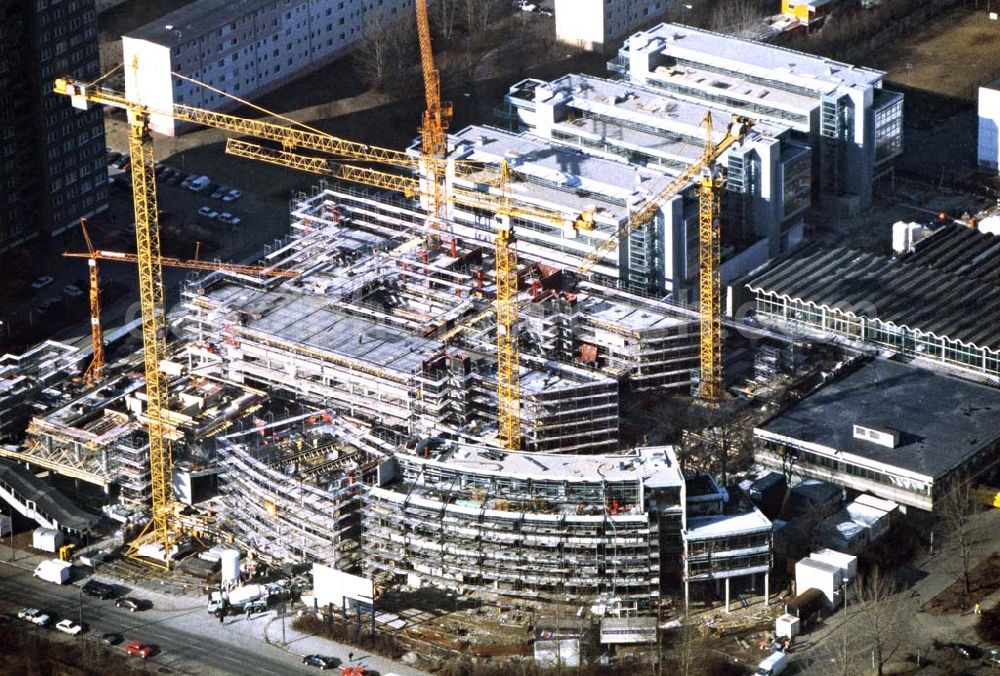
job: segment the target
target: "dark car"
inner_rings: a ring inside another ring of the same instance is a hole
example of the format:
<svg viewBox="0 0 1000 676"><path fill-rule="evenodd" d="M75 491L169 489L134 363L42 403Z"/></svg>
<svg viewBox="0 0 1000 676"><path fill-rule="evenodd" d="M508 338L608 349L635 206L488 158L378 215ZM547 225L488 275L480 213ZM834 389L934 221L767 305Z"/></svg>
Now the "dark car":
<svg viewBox="0 0 1000 676"><path fill-rule="evenodd" d="M129 610L131 612L135 612L142 609L143 605L141 600L130 597L122 597L115 602L116 607Z"/></svg>
<svg viewBox="0 0 1000 676"><path fill-rule="evenodd" d="M123 641L123 637L121 634L114 632L109 632L101 635L101 639L105 644L110 646L115 645Z"/></svg>
<svg viewBox="0 0 1000 676"><path fill-rule="evenodd" d="M95 580L91 580L82 585L82 592L87 595L104 600L115 597L114 588L110 585Z"/></svg>
<svg viewBox="0 0 1000 676"><path fill-rule="evenodd" d="M978 659L982 657L984 653L982 649L972 645L957 642L953 642L947 645L958 655L966 659Z"/></svg>
<svg viewBox="0 0 1000 676"><path fill-rule="evenodd" d="M335 668L339 662L336 658L332 657L315 654L311 655L303 656L303 664L305 665L317 667L324 670Z"/></svg>
<svg viewBox="0 0 1000 676"><path fill-rule="evenodd" d="M178 171L166 181L167 184L173 186L177 186L181 184L189 175L183 171Z"/></svg>

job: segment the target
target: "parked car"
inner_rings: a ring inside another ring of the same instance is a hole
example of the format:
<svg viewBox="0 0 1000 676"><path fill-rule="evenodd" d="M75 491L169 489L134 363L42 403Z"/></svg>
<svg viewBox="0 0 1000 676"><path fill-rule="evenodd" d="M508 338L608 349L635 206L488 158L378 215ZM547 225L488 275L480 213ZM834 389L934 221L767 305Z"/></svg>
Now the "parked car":
<svg viewBox="0 0 1000 676"><path fill-rule="evenodd" d="M335 668L338 662L337 658L315 654L303 656L303 665L312 666L325 670Z"/></svg>
<svg viewBox="0 0 1000 676"><path fill-rule="evenodd" d="M229 189L222 186L217 186L211 193L211 198L216 199L221 199L228 194Z"/></svg>
<svg viewBox="0 0 1000 676"><path fill-rule="evenodd" d="M194 192L204 192L211 183L210 179L206 176L202 175L203 176L197 176L192 179L191 177L188 178L186 188Z"/></svg>
<svg viewBox="0 0 1000 676"><path fill-rule="evenodd" d="M123 597L116 600L115 605L118 608L129 610L131 612L135 612L142 609L142 602L138 599L131 597Z"/></svg>
<svg viewBox="0 0 1000 676"><path fill-rule="evenodd" d="M137 641L132 641L126 645L124 649L126 654L130 655L139 656L143 659L145 659L151 656L153 652L153 646Z"/></svg>
<svg viewBox="0 0 1000 676"><path fill-rule="evenodd" d="M84 631L84 626L69 619L64 619L55 625L56 629L64 633L72 635L78 635Z"/></svg>
<svg viewBox="0 0 1000 676"><path fill-rule="evenodd" d="M958 642L952 642L947 646L958 655L966 659L977 659L982 657L984 652L982 649L972 645Z"/></svg>
<svg viewBox="0 0 1000 676"><path fill-rule="evenodd" d="M207 206L203 206L199 208L198 213L202 216L204 216L210 219L214 219L219 216L219 212L216 211Z"/></svg>
<svg viewBox="0 0 1000 676"><path fill-rule="evenodd" d="M107 155L106 163L110 165L115 163L117 161L122 157L122 153L117 151L109 151Z"/></svg>
<svg viewBox="0 0 1000 676"><path fill-rule="evenodd" d="M159 163L155 163L154 168L154 174L156 177L160 177L166 169L165 165Z"/></svg>
<svg viewBox="0 0 1000 676"><path fill-rule="evenodd" d="M125 170L125 166L130 163L130 153L123 153L114 161L112 163L114 166L120 169Z"/></svg>
<svg viewBox="0 0 1000 676"><path fill-rule="evenodd" d="M63 293L71 297L75 298L84 295L84 292L76 285L71 284L63 287Z"/></svg>
<svg viewBox="0 0 1000 676"><path fill-rule="evenodd" d="M25 608L18 612L18 618L30 622L39 626L46 626L51 623L52 619L49 615L35 608Z"/></svg>
<svg viewBox="0 0 1000 676"><path fill-rule="evenodd" d="M232 202L237 200L242 197L242 192L237 189L230 189L227 194L222 197L224 202Z"/></svg>
<svg viewBox="0 0 1000 676"><path fill-rule="evenodd" d="M115 645L123 641L123 637L121 634L114 632L109 632L101 635L101 639L105 644L110 646Z"/></svg>
<svg viewBox="0 0 1000 676"><path fill-rule="evenodd" d="M215 217L217 221L224 223L235 226L240 224L241 220L240 218L235 216L229 212L222 212Z"/></svg>
<svg viewBox="0 0 1000 676"><path fill-rule="evenodd" d="M188 178L188 173L181 171L176 171L171 177L166 180L167 185L175 186L182 185L184 181Z"/></svg>
<svg viewBox="0 0 1000 676"><path fill-rule="evenodd" d="M81 591L86 595L99 598L103 600L113 598L115 594L113 586L94 580L90 580L82 586Z"/></svg>
<svg viewBox="0 0 1000 676"><path fill-rule="evenodd" d="M171 178L177 173L175 169L171 167L165 167L163 171L159 177L161 181L166 182Z"/></svg>
<svg viewBox="0 0 1000 676"><path fill-rule="evenodd" d="M36 291L44 288L51 284L55 280L50 276L42 276L33 281L31 285L31 289Z"/></svg>

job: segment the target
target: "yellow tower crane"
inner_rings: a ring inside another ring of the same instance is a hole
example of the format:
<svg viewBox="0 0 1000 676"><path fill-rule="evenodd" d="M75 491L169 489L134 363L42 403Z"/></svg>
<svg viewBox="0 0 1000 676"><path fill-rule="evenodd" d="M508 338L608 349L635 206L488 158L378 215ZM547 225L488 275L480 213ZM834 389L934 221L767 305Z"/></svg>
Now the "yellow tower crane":
<svg viewBox="0 0 1000 676"><path fill-rule="evenodd" d="M86 226L86 219L80 218L81 229L89 254L83 254L88 258L89 278L89 300L92 346L92 358L83 375L84 383L89 386L102 379L105 362L105 351L101 318L99 284L96 251L89 236Z"/></svg>
<svg viewBox="0 0 1000 676"><path fill-rule="evenodd" d="M588 254L578 272L587 273L607 255L616 251L620 243L634 231L652 221L663 203L693 182L697 183L699 198L700 382L699 397L712 402L720 397L722 392L721 331L719 216L720 192L724 185L724 177L714 169L715 162L733 145L743 140L753 124L753 120L737 115L727 126L724 136L718 143L714 143L711 113L707 113L703 121L706 126L706 140L702 156L652 198L648 200L614 233L603 241Z"/></svg>
<svg viewBox="0 0 1000 676"><path fill-rule="evenodd" d="M520 379L520 360L518 330L519 311L518 296L518 261L511 214L512 210L510 192L511 173L507 161L502 161L500 168L500 179L501 207L497 214L498 230L494 241L495 249L497 357L498 361L498 417L499 439L506 450L521 450Z"/></svg>
<svg viewBox="0 0 1000 676"><path fill-rule="evenodd" d="M208 271L216 271L255 276L265 276L294 278L301 277L301 273L297 271L279 268L196 260L186 260L168 257L160 257L159 262L161 266ZM138 255L132 253L103 250L94 250L92 247L89 253L77 252L64 252L62 256L72 258L86 258L96 260L103 260L126 263L138 263Z"/></svg>
<svg viewBox="0 0 1000 676"><path fill-rule="evenodd" d="M434 62L427 6L427 0L416 0L415 8L425 92L426 106L421 127L422 151L426 180L430 183L432 211L431 229L439 229L444 219L445 195L446 191L444 165L447 153L447 131L453 110L451 103L441 103L440 76Z"/></svg>

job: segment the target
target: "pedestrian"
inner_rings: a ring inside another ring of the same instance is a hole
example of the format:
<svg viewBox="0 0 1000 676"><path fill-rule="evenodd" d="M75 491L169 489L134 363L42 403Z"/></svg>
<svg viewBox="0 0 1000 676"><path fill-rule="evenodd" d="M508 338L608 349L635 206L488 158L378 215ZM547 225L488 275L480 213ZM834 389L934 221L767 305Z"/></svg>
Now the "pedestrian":
<svg viewBox="0 0 1000 676"><path fill-rule="evenodd" d="M217 613L220 625L223 624L224 620L224 613L221 611Z"/></svg>
<svg viewBox="0 0 1000 676"><path fill-rule="evenodd" d="M979 602L976 602L974 606L974 614L976 615L980 615L981 613L981 607Z"/></svg>
<svg viewBox="0 0 1000 676"><path fill-rule="evenodd" d="M348 662L349 662L353 661L353 657L354 653L353 652L349 652L348 658Z"/></svg>

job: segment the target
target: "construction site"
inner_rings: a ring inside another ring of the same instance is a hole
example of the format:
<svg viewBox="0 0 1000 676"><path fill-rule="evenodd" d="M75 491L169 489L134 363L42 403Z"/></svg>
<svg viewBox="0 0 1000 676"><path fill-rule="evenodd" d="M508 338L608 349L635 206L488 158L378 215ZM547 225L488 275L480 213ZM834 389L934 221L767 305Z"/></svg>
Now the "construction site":
<svg viewBox="0 0 1000 676"><path fill-rule="evenodd" d="M767 432L788 406L845 377L875 351L847 341L815 349L828 320L800 315L818 303L804 274L827 270L825 254L797 254L809 207L851 209L864 200L844 187L887 170L897 138L860 149L809 125L832 105L842 126L855 89L882 92L879 73L802 55L789 87L715 63L699 51L732 38L669 25L634 37L611 66L621 79L580 76L519 82L498 110L503 125L449 130L450 105L441 101L424 1L416 2L427 102L420 138L400 151L335 138L310 127L127 98L148 64L137 63L97 83L57 80L55 90L81 108L102 105L129 112L136 254L89 250L92 344L88 351L49 341L23 354L0 356L0 495L26 518L87 541L125 566L159 576L202 574L204 584L218 584L218 570L188 560L218 545L241 552L238 577L328 567L373 589L329 595L315 572L303 593L317 613L360 608L426 659L469 653L480 659L540 656L554 635L576 643L569 651L581 664L586 623L600 624L610 653L651 642L667 628L690 624L745 636L770 624L788 575L776 566L774 521L791 519L787 500L759 501L750 487L773 469L790 485L821 476L787 462L789 440ZM157 119L229 131L227 153L317 175L315 188L290 200L288 234L245 262L180 261L161 257L152 148ZM142 349L108 359L101 324L99 262L110 258L137 264ZM729 423L766 439L761 451L718 469L683 441L690 434L728 448L722 429ZM782 70L791 52L753 43L746 71ZM174 304L164 297L164 265L193 268ZM740 78L775 90L769 108L740 99ZM697 93L701 68L724 80L732 98ZM731 316L749 292L766 327ZM822 474L839 496L869 489L851 478ZM474 612L448 615L433 594L476 603ZM982 347L980 375L997 373L994 340ZM830 319L835 335L851 337L846 307ZM896 113L902 96L884 92L875 103ZM835 172L850 167L843 185L813 172ZM838 279L846 294L858 289L851 278ZM661 440L666 426L686 432Z"/></svg>

